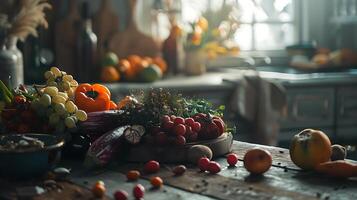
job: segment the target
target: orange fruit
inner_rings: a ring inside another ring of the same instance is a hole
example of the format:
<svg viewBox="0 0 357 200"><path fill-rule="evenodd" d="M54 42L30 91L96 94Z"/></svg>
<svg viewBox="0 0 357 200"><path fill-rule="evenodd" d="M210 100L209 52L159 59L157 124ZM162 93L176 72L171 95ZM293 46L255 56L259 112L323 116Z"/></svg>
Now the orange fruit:
<svg viewBox="0 0 357 200"><path fill-rule="evenodd" d="M140 60L142 61L136 65L134 69L136 73L139 73L140 72L147 67L149 66L147 65L151 64L146 60L142 59L144 60Z"/></svg>
<svg viewBox="0 0 357 200"><path fill-rule="evenodd" d="M154 63L153 62L153 58L146 56L142 59L145 60L150 64Z"/></svg>
<svg viewBox="0 0 357 200"><path fill-rule="evenodd" d="M131 66L135 68L136 65L140 64L142 60L140 56L136 55L129 55L127 58L127 59L131 65Z"/></svg>
<svg viewBox="0 0 357 200"><path fill-rule="evenodd" d="M96 183L92 188L92 192L94 196L98 198L102 198L105 194L106 190L105 185L100 183Z"/></svg>
<svg viewBox="0 0 357 200"><path fill-rule="evenodd" d="M312 170L318 165L325 162L329 161L332 153L331 144L329 137L324 133L322 131L310 129L305 129L293 137L290 147L290 156L292 161L298 166L303 169L308 170Z"/></svg>
<svg viewBox="0 0 357 200"><path fill-rule="evenodd" d="M153 59L153 64L155 64L161 69L162 73L165 73L167 70L167 64L164 59L158 56Z"/></svg>
<svg viewBox="0 0 357 200"><path fill-rule="evenodd" d="M111 66L106 66L108 67L103 67L101 73L101 80L104 82L115 82L120 80L120 75L118 71L117 71L115 67Z"/></svg>
<svg viewBox="0 0 357 200"><path fill-rule="evenodd" d="M117 65L117 70L121 73L125 72L127 69L131 67L130 62L126 59L121 59L119 62L118 67Z"/></svg>
<svg viewBox="0 0 357 200"><path fill-rule="evenodd" d="M130 181L136 181L140 176L140 172L136 170L131 170L125 175L127 176L127 180Z"/></svg>
<svg viewBox="0 0 357 200"><path fill-rule="evenodd" d="M151 185L155 188L160 188L163 184L163 180L159 177L155 176L157 177L152 177L150 180Z"/></svg>
<svg viewBox="0 0 357 200"><path fill-rule="evenodd" d="M247 170L248 171L253 174L262 174L269 170L272 164L272 157L270 153L270 152L267 151L259 148L254 148L249 150L248 150L244 157L243 162L244 160L244 166Z"/></svg>

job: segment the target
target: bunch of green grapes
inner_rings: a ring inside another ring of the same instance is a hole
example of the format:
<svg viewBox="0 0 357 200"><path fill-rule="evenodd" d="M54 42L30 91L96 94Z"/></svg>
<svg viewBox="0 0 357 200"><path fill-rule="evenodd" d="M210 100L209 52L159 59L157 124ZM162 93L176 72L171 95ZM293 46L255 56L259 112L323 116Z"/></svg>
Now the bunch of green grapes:
<svg viewBox="0 0 357 200"><path fill-rule="evenodd" d="M39 98L34 99L31 103L32 108L42 117L46 117L48 120L49 126L54 128L56 133L63 133L67 129L75 129L78 121L84 121L87 119L87 115L85 111L79 110L73 101L73 97L75 89L78 85L77 81L75 81L71 75L68 75L64 72L55 67L52 67L51 70L46 72L45 76L47 80L47 86L42 89L39 95Z"/></svg>
<svg viewBox="0 0 357 200"><path fill-rule="evenodd" d="M60 70L56 67L50 67L52 68L48 71L46 71L44 75L46 80L47 86L50 86L57 87L58 91L61 92L65 92L71 99L72 97L73 99L75 90L78 85L78 81L74 80L73 76L68 74L65 72Z"/></svg>

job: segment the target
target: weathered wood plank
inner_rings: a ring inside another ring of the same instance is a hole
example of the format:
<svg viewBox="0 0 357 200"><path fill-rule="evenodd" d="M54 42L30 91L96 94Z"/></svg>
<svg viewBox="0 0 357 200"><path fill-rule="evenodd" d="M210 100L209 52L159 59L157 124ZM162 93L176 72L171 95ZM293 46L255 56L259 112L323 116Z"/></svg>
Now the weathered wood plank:
<svg viewBox="0 0 357 200"><path fill-rule="evenodd" d="M290 159L289 150L284 148L276 147L254 144L244 142L234 141L232 147L232 151L238 154L238 155L241 161L243 157L247 151L248 150L252 148L257 147L267 150L272 154L273 160L273 165L279 167L285 167L289 169L301 171L301 169L296 166Z"/></svg>

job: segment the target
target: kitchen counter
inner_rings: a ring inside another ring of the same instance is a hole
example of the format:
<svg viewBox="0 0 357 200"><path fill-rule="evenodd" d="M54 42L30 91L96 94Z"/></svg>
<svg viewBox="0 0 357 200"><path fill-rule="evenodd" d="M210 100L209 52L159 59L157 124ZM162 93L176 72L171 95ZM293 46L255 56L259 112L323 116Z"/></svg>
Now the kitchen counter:
<svg viewBox="0 0 357 200"><path fill-rule="evenodd" d="M169 77L153 83L122 83L106 84L112 91L123 92L128 92L134 90L154 88L164 88L181 91L204 90L231 90L236 85L230 81L225 81L226 78L231 80L236 77L238 82L242 71L238 69L231 69L225 69L215 72L209 72L200 76L187 76L181 75L173 77ZM295 86L312 85L316 86L321 85L325 86L328 85L336 85L357 84L357 69L352 69L339 72L322 72L310 73L296 70L286 67L258 67L257 70L261 77L270 80L276 81L285 86Z"/></svg>

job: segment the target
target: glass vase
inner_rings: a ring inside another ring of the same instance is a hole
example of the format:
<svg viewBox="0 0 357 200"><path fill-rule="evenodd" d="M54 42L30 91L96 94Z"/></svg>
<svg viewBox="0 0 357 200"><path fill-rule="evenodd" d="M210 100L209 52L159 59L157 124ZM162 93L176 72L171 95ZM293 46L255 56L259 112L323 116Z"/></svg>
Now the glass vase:
<svg viewBox="0 0 357 200"><path fill-rule="evenodd" d="M17 57L16 64L16 68L15 66L16 71L16 75L17 83L15 86L19 85L24 83L24 70L23 57L22 52L18 49L17 45L18 39L17 37L11 37L7 40L6 45L7 49L13 53Z"/></svg>
<svg viewBox="0 0 357 200"><path fill-rule="evenodd" d="M0 38L0 80L2 80L7 86L11 87L15 87L21 82L18 78L21 74L19 71L17 63L18 59L15 53L7 48L6 45L6 41L8 41L4 38Z"/></svg>

